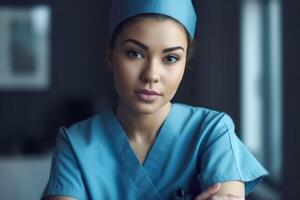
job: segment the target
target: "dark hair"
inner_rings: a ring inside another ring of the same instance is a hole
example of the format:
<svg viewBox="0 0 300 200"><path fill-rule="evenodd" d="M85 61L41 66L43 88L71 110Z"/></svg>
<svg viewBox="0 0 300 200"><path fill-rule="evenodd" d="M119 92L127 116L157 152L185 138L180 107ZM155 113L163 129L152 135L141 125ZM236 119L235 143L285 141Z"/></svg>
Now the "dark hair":
<svg viewBox="0 0 300 200"><path fill-rule="evenodd" d="M145 14L140 14L129 18L124 21L117 26L111 36L109 42L108 47L112 49L114 48L117 36L120 34L125 26L130 24L137 20L138 20L142 18L149 17L159 20L171 20L175 22L184 28L187 38L188 43L187 54L187 65L186 65L188 69L192 69L191 68L188 64L188 63L191 59L193 57L195 48L195 44L192 38L189 33L186 29L181 23L169 16L157 13L149 13Z"/></svg>

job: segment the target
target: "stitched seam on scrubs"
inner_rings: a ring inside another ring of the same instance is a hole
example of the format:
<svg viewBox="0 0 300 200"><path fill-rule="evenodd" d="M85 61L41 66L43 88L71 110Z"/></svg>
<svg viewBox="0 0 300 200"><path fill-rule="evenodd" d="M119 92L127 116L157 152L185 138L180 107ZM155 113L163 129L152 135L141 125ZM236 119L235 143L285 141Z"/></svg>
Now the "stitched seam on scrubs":
<svg viewBox="0 0 300 200"><path fill-rule="evenodd" d="M225 125L226 131L227 129L228 131L228 126L227 128L226 123L217 128L216 127L222 120L226 115L225 113L217 113L217 115L213 117L215 118L213 119L212 118L209 122L205 122L206 120L206 119L200 123L209 123L209 124L216 118L217 121L212 123L214 123L216 123L216 125L212 126L208 129L203 129L202 125L201 124L200 130L201 132L206 131L211 133L211 134L205 134L205 138L204 139L201 135L200 139L203 140L204 140L204 144L203 144L206 148L200 151L199 152L199 156L196 156L201 158L210 147L212 145L220 138L224 136L224 134L218 136L211 141L209 142L212 132L214 131L218 131L224 128ZM207 116L212 112L208 113L207 113L205 118L207 118ZM200 142L199 145L201 145Z"/></svg>
<svg viewBox="0 0 300 200"><path fill-rule="evenodd" d="M230 146L233 156L235 164L236 170L238 174L238 175L240 178L241 179L242 179L241 174L238 167L235 154L234 151L231 138L230 134L232 130L230 129L229 128L226 122L225 125L227 129L228 133L227 132L230 144Z"/></svg>
<svg viewBox="0 0 300 200"><path fill-rule="evenodd" d="M45 194L46 195L42 195L44 196L42 197L47 199L47 197L54 196L66 196L74 198L79 200L83 200L84 198L84 196L78 192L79 191L72 189L74 188L55 188L57 189L53 189Z"/></svg>
<svg viewBox="0 0 300 200"><path fill-rule="evenodd" d="M73 186L72 189L72 190L76 192L74 193L77 193L80 197L84 196L84 192L85 193L89 196L90 196L89 191L86 189L87 185L86 181L85 180L82 176L82 170L80 164L80 163L77 156L76 155L73 145L71 144L71 140L69 136L69 132L67 128L66 127L62 127L62 128L64 131L65 136L67 141L66 141L69 146L70 149L74 159L75 159L76 162L78 167L78 172L79 170L81 180L83 185L83 187L82 189L81 187L79 192L77 187L76 190Z"/></svg>

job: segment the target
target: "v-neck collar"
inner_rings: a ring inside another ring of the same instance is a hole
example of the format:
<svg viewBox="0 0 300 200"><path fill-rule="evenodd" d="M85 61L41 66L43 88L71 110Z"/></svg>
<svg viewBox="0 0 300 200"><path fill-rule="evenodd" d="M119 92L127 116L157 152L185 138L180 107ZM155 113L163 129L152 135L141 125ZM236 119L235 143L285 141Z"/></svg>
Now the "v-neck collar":
<svg viewBox="0 0 300 200"><path fill-rule="evenodd" d="M129 142L128 138L117 117L115 113L111 109L107 114L107 134L111 139L121 159L121 163L132 178L136 185L142 193L147 191L147 194L151 195L151 190L155 190L153 195L158 195L156 196L151 196L155 199L159 199L161 198L153 184L153 180L157 178L158 173L164 164L164 160L166 160L166 157L170 151L173 142L180 131L179 123L176 122L176 116L180 115L177 104L173 103L169 112L166 118L160 128L155 140L146 157L142 166L139 161Z"/></svg>

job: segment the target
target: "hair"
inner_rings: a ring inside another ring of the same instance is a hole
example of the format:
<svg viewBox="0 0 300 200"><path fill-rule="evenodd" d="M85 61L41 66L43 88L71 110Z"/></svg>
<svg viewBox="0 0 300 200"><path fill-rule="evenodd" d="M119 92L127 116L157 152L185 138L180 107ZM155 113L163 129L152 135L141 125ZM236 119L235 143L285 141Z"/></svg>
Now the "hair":
<svg viewBox="0 0 300 200"><path fill-rule="evenodd" d="M116 27L111 36L109 42L108 47L112 49L115 47L115 43L118 36L122 31L124 27L129 25L138 20L145 18L151 18L162 21L165 20L171 20L178 24L184 29L187 39L188 43L187 48L187 66L186 64L187 69L191 69L191 68L188 63L192 58L194 55L195 47L195 43L191 36L184 26L179 22L175 19L166 15L157 13L148 13L144 14L140 14L129 18L122 22Z"/></svg>

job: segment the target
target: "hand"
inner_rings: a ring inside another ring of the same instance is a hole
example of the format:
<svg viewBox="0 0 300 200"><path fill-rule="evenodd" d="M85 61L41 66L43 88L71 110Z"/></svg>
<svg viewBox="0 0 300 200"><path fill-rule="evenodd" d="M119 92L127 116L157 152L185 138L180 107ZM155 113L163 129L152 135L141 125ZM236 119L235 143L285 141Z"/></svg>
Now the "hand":
<svg viewBox="0 0 300 200"><path fill-rule="evenodd" d="M215 194L221 187L220 188L221 184L219 183L216 184L208 188L196 197L194 200L245 200L245 198L229 194L227 195L219 195Z"/></svg>

